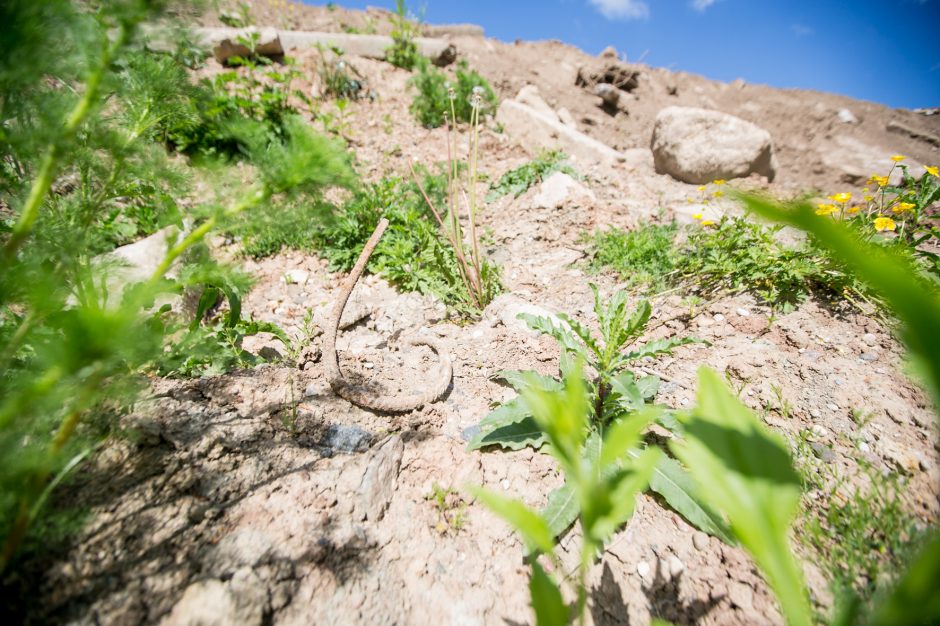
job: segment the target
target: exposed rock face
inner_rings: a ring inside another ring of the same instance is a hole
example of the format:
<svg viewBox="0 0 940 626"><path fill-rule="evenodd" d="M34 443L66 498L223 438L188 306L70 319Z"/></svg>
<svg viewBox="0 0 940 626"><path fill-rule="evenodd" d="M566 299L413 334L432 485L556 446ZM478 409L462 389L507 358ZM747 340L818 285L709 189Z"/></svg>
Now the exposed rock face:
<svg viewBox="0 0 940 626"><path fill-rule="evenodd" d="M558 120L559 117L551 106L548 105L542 97L538 89L535 85L525 85L519 92L516 97L516 101L527 106L552 119Z"/></svg>
<svg viewBox="0 0 940 626"><path fill-rule="evenodd" d="M550 116L515 100L504 100L497 111L496 120L503 125L512 139L534 153L541 148L551 148L560 147L573 158L590 163L609 161L621 161L625 158L623 154L561 122L553 110Z"/></svg>
<svg viewBox="0 0 940 626"><path fill-rule="evenodd" d="M755 172L772 180L777 172L770 133L751 123L731 115L715 111L689 107L667 107L658 114L654 126L651 143L656 172L668 174L678 180L693 184L707 183L712 180L745 177Z"/></svg>

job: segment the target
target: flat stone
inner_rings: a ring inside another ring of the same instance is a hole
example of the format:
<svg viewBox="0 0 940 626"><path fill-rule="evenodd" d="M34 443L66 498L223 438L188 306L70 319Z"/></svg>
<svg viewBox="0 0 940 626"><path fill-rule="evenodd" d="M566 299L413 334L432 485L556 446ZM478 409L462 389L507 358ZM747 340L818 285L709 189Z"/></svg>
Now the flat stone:
<svg viewBox="0 0 940 626"><path fill-rule="evenodd" d="M373 434L355 425L332 424L328 426L323 436L319 442L319 445L330 448L336 451L347 453L355 453L364 451L369 447L373 439Z"/></svg>

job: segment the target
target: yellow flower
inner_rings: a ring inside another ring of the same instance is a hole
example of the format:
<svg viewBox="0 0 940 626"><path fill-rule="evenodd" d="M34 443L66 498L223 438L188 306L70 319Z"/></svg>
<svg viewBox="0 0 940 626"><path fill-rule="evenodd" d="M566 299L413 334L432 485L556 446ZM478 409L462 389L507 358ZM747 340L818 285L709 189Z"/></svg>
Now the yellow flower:
<svg viewBox="0 0 940 626"><path fill-rule="evenodd" d="M715 197L720 197L724 195L722 191L718 190L715 190L712 195Z"/></svg>
<svg viewBox="0 0 940 626"><path fill-rule="evenodd" d="M851 198L852 194L849 192L843 192L834 195L828 196L828 198L838 203L844 203L848 202Z"/></svg>
<svg viewBox="0 0 940 626"><path fill-rule="evenodd" d="M892 208L893 212L897 213L901 213L905 212L910 211L915 208L916 204L905 202L899 202Z"/></svg>
<svg viewBox="0 0 940 626"><path fill-rule="evenodd" d="M852 215L859 212L861 208L860 206L853 206L846 211L847 214Z"/></svg>
<svg viewBox="0 0 940 626"><path fill-rule="evenodd" d="M863 196L863 197L866 202L870 202L875 198L871 195L869 194L867 194Z"/></svg>
<svg viewBox="0 0 940 626"><path fill-rule="evenodd" d="M702 185L697 187L697 191L702 192L703 192L706 190L706 186L704 185Z"/></svg>
<svg viewBox="0 0 940 626"><path fill-rule="evenodd" d="M832 204L818 204L815 213L818 215L828 215L833 213L837 211L837 207Z"/></svg>
<svg viewBox="0 0 940 626"><path fill-rule="evenodd" d="M873 174L868 181L870 183L874 182L880 187L886 187L888 183L888 177L875 175Z"/></svg>
<svg viewBox="0 0 940 626"><path fill-rule="evenodd" d="M924 166L924 169L931 175L935 177L940 177L940 174L938 174L938 166Z"/></svg>
<svg viewBox="0 0 940 626"><path fill-rule="evenodd" d="M717 179L711 182L716 185L719 186L726 184L726 180L722 179Z"/></svg>
<svg viewBox="0 0 940 626"><path fill-rule="evenodd" d="M715 222L711 220L702 220L701 223L702 226L709 226L714 225Z"/></svg>
<svg viewBox="0 0 940 626"><path fill-rule="evenodd" d="M875 229L880 232L886 230L895 231L895 222L891 218L885 217L879 217L874 220L874 225Z"/></svg>
<svg viewBox="0 0 940 626"><path fill-rule="evenodd" d="M906 159L907 158L903 155L897 154L890 157L893 162L898 163Z"/></svg>
<svg viewBox="0 0 940 626"><path fill-rule="evenodd" d="M695 220L701 220L703 216L703 214L701 213L696 213L692 215Z"/></svg>

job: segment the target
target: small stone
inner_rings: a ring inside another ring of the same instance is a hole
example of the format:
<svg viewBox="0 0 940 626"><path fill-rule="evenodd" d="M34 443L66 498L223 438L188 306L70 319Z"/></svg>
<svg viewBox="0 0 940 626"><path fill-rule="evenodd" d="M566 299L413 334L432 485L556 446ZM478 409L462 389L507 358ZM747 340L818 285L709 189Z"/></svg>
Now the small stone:
<svg viewBox="0 0 940 626"><path fill-rule="evenodd" d="M861 353L860 358L862 361L871 362L875 361L879 358L877 353L871 352L865 352Z"/></svg>
<svg viewBox="0 0 940 626"><path fill-rule="evenodd" d="M684 563L676 556L672 555L667 561L667 564L670 576L674 578L677 577L684 571L685 567Z"/></svg>
<svg viewBox="0 0 940 626"><path fill-rule="evenodd" d="M363 365L365 369L369 369L370 370L374 368L374 364L371 362L365 362Z"/></svg>
<svg viewBox="0 0 940 626"><path fill-rule="evenodd" d="M839 410L839 408L837 405L833 403L829 403L828 405L827 403L827 409L834 412Z"/></svg>
<svg viewBox="0 0 940 626"><path fill-rule="evenodd" d="M705 550L708 546L709 542L709 538L707 534L701 531L696 531L693 535L692 539L693 545L697 550L701 551Z"/></svg>
<svg viewBox="0 0 940 626"><path fill-rule="evenodd" d="M504 478L500 483L501 487L505 490L509 490L510 486L510 482L508 479Z"/></svg>
<svg viewBox="0 0 940 626"><path fill-rule="evenodd" d="M821 418L821 412L817 409L814 408L810 410L810 414L812 418L817 419Z"/></svg>
<svg viewBox="0 0 940 626"><path fill-rule="evenodd" d="M641 561L637 563L636 569L637 573L641 578L646 579L649 574L651 569L649 564L645 561Z"/></svg>
<svg viewBox="0 0 940 626"><path fill-rule="evenodd" d="M863 340L868 346L873 346L877 345L878 338L875 334L871 333L867 333L863 336Z"/></svg>
<svg viewBox="0 0 940 626"><path fill-rule="evenodd" d="M822 438L827 437L829 433L827 429L821 425L817 424L811 428L811 433L817 437Z"/></svg>
<svg viewBox="0 0 940 626"><path fill-rule="evenodd" d="M742 307L736 309L737 316L738 315L742 317L746 317L750 315L750 311Z"/></svg>
<svg viewBox="0 0 940 626"><path fill-rule="evenodd" d="M858 446L859 451L860 451L864 453L869 453L871 449L869 445L865 442L860 442Z"/></svg>
<svg viewBox="0 0 940 626"><path fill-rule="evenodd" d="M284 283L293 284L304 285L307 283L309 276L309 272L301 269L292 269L286 271L283 276Z"/></svg>
<svg viewBox="0 0 940 626"><path fill-rule="evenodd" d="M719 322L724 321L725 317L723 314L718 313L713 316L714 320Z"/></svg>
<svg viewBox="0 0 940 626"><path fill-rule="evenodd" d="M367 449L373 440L373 435L367 431L353 425L335 424L328 426L323 436L318 443L324 447L330 448L336 451L347 453L352 453L361 452Z"/></svg>
<svg viewBox="0 0 940 626"><path fill-rule="evenodd" d="M837 116L840 121L844 123L853 125L859 122L856 116L852 112L852 111L846 108L842 108L837 111Z"/></svg>
<svg viewBox="0 0 940 626"><path fill-rule="evenodd" d="M836 455L830 447L820 443L815 442L811 442L810 446L815 456L826 463L830 463L836 460Z"/></svg>

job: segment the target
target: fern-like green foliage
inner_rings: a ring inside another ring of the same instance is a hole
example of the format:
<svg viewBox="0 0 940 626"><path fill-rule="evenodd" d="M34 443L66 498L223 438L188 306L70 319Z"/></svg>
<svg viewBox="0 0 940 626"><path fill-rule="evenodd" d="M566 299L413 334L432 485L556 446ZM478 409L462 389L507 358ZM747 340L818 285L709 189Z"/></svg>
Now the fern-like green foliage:
<svg viewBox="0 0 940 626"><path fill-rule="evenodd" d="M225 199L188 208L186 176L166 158L167 128L193 123L193 94L187 76L172 56L156 57L142 51L135 29L142 20L157 18L162 4L131 0L93 4L51 1L11 0L0 5L3 43L18 51L0 61L0 314L0 570L8 566L54 489L77 467L132 403L145 371L191 375L251 364L238 345L243 335L266 331L285 339L278 328L242 318L239 305L248 283L231 268L212 262L202 242L211 229L225 227L247 213L269 210L272 197L319 201L326 186L352 186L355 178L344 150L291 115L282 118L281 134L272 134L262 121L244 119L230 130L258 174L252 186L230 190ZM165 255L150 276L117 292L108 279L116 264L99 255L166 225L176 225L179 234L167 236ZM194 319L174 314L158 299L188 291L201 295ZM228 313L202 326L203 318L224 302Z"/></svg>
<svg viewBox="0 0 940 626"><path fill-rule="evenodd" d="M498 100L489 82L475 71L469 69L465 61L461 60L452 80L422 57L417 66L417 72L409 81L409 85L417 91L409 109L419 123L426 128L436 128L442 126L451 116L451 97L455 98L452 105L457 122L470 122L474 114L471 99L475 87L479 87L481 103L479 110L480 117L494 114Z"/></svg>

